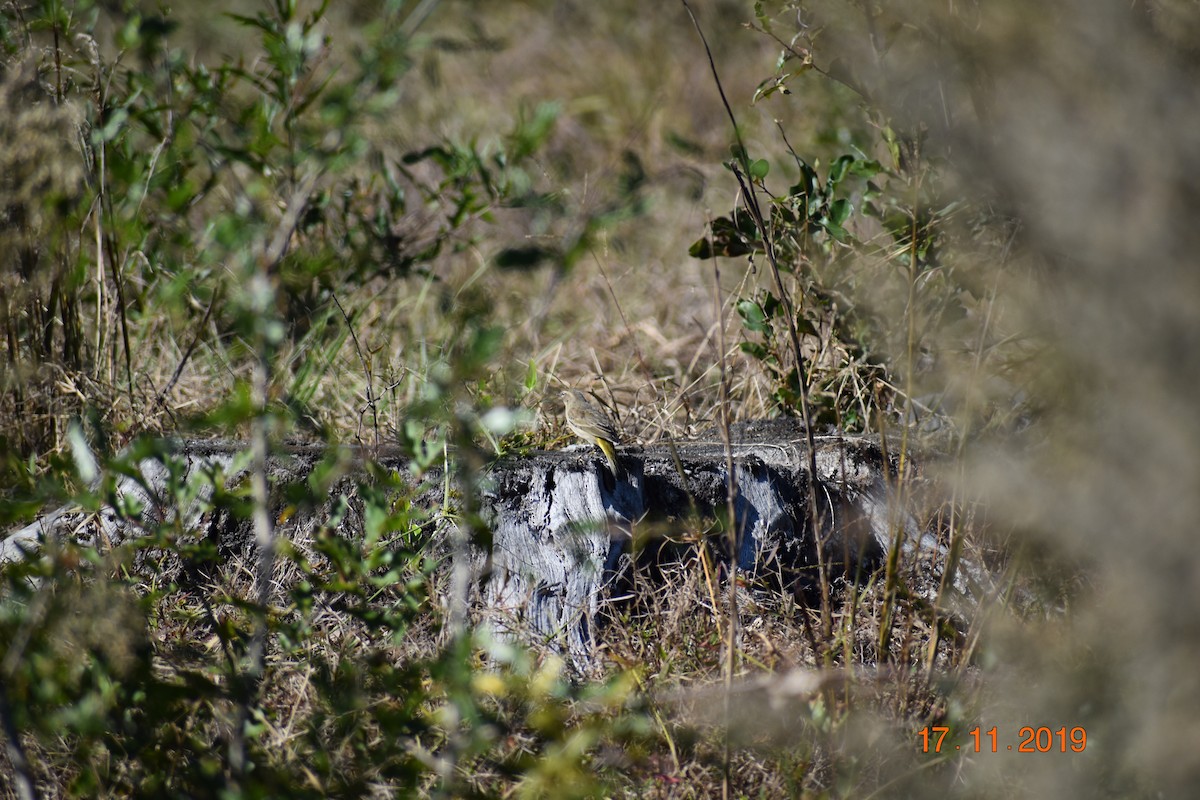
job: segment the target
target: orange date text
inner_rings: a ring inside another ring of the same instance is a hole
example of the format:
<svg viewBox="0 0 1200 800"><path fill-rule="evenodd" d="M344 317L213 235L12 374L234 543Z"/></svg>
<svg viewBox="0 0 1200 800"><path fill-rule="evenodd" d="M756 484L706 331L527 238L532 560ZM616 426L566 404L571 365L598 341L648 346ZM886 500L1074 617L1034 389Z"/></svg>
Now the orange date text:
<svg viewBox="0 0 1200 800"><path fill-rule="evenodd" d="M950 736L951 728L947 726L927 726L917 731L923 753L970 752L978 753L987 752L995 753L1002 750L1025 753L1072 752L1084 752L1087 742L1086 730L1079 726L1068 729L1064 726L1056 729L1046 726L1022 726L1017 733L1017 742L1006 744L995 726L983 732L978 726L968 731L966 741L957 741Z"/></svg>

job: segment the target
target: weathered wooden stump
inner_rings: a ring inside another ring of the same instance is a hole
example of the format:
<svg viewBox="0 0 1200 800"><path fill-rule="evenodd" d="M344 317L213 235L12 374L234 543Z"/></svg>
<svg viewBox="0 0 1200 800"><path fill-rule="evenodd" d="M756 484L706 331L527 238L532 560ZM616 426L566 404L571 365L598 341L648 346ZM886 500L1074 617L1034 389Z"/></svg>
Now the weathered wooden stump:
<svg viewBox="0 0 1200 800"><path fill-rule="evenodd" d="M715 433L700 440L621 450L622 480L614 480L598 450L546 451L501 459L491 466L480 496L481 512L491 531L490 541L462 555L475 578L474 608L493 628L548 642L575 659L586 659L597 640L594 618L607 591L627 571L632 558L679 557L673 547L650 547L634 555L631 544L640 529L675 532L704 519L725 519L729 485L726 446ZM816 584L819 546L832 579L865 578L881 567L897 536L912 588L931 597L940 580L945 548L922 526L897 487L897 463L873 437L822 435L814 437L815 476L810 476L807 440L797 421L784 419L735 425L731 433L736 551L730 559L740 571L789 591L810 592ZM244 443L189 442L140 458L138 473L117 482L114 502L91 512L65 506L0 539L0 563L18 558L47 538L71 537L103 546L116 545L169 518L182 530L215 541L220 552L252 553L254 538L248 522L211 506L212 486L232 486L245 477ZM360 455L349 451L347 472L334 486L325 506L290 515L275 531L302 547L315 530L327 522L334 499L345 498L352 508L362 509L356 490L365 476ZM276 487L305 479L316 463L329 454L324 446L294 447L270 460L268 472ZM208 489L182 501L167 490L201 473ZM362 536L360 513L344 516L337 531L348 537ZM376 455L379 464L407 476L407 465L398 453ZM417 499L432 510L441 504L442 493L429 489ZM276 518L284 500L275 492ZM809 505L810 495L819 503L815 515Z"/></svg>
<svg viewBox="0 0 1200 800"><path fill-rule="evenodd" d="M475 554L474 573L486 576L480 587L480 605L500 628L554 639L574 657L585 657L593 645L594 618L608 586L620 579L639 526L650 526L659 532L727 516L728 472L725 445L715 433L703 440L625 449L620 453L624 476L614 481L599 451L539 453L500 465L484 498L494 530L489 554ZM946 548L920 524L897 490L897 459L887 457L875 438L826 435L814 437L817 474L813 488L819 507L815 516L810 509L808 443L799 423L786 419L735 425L731 435L737 569L786 590L811 594L818 584L818 542L823 549L830 580L865 580L885 563L887 553L898 536L909 588L932 598L940 581ZM650 558L662 557L669 549L654 547ZM965 592L964 580L955 582Z"/></svg>

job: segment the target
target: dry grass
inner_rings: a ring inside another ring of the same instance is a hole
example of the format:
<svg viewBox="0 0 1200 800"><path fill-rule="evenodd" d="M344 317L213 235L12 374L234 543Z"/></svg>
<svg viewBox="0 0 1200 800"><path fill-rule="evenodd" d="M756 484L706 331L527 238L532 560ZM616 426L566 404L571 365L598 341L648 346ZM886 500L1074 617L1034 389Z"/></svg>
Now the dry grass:
<svg viewBox="0 0 1200 800"><path fill-rule="evenodd" d="M947 125L930 130L943 197L969 200L945 221L944 262L922 275L917 305L899 251L869 222L854 232L882 248L813 265L791 285L830 300L811 311L818 334L805 350L822 378L860 406L869 427L903 421L908 398L922 398L946 412L923 505L946 542L963 535L964 556L1011 578L1021 602L989 597L951 625L916 599L893 600L879 582L834 592L833 641L817 641L820 616L799 597L754 585L738 593L737 712L726 729L720 680L729 612L723 581L704 547L661 574L662 588L609 608L607 674L637 683L599 702L568 693L558 706L530 687L550 668L543 654L513 667L504 690L472 695L489 713L481 729L506 733L479 750L431 727L384 767L370 757L396 693L428 691L422 721L449 714L452 676L412 681L402 665L434 659L444 642L432 609L395 643L331 603L285 621L312 625L303 646L269 656L262 746L278 774L304 774L314 753L333 763L307 789L387 796L406 757L430 770L417 789L435 792L439 749L462 748L458 787L507 796L565 762L546 755L576 731L599 731L578 764L612 796L702 797L719 795L725 770L737 796L1184 796L1198 778L1195 665L1200 655L1193 532L1197 520L1196 323L1196 97L1195 4L1062 2L994 8L914 2L891 7L877 24L896 44L882 70L852 77L898 120L934 95ZM526 2L488 6L446 1L429 20L394 115L363 127L378 160L355 168L408 180L394 168L401 154L446 138L492 150L542 103L557 103L560 116L521 177L545 202L494 208L421 269L392 271L336 291L358 340L291 339L278 348L273 400L311 391L308 425L341 440L392 439L477 321L503 324L503 341L482 375L454 390L480 406L518 404L541 413L525 441L551 441L557 422L540 404L560 383L591 388L615 410L627 435L645 441L693 434L717 421L723 362L734 420L774 414L770 375L744 352L735 302L772 286L761 262L691 260L686 248L737 201L737 182L723 166L732 136L698 43L679 5ZM89 105L88 40L63 42L76 64L57 74L40 38L41 88L16 60L0 75L0 138L11 145L0 155L2 320L0 427L8 458L33 458L43 476L66 447L66 420L82 414L117 447L139 433L187 430L186 419L219 406L249 373L244 340L210 320L197 296L186 314L159 310L152 292L137 310L121 307L94 244L101 216L67 217L75 228L54 232L55 198L76 196L87 171L75 128ZM161 575L126 595L80 585L60 596L46 652L63 662L95 651L119 673L133 647L152 647L162 677L221 676L225 648L249 627L254 568L235 559L209 584L157 606L144 640L111 634L144 599L169 590ZM773 158L769 185L780 192L795 177L778 130L797 152L826 163L854 141L882 160L887 156L846 85L812 74L753 108L747 98L773 68L779 44L744 27L750 3L696 2L749 151ZM921 755L915 729L934 723L1001 728L1002 745L1023 725L1086 726L1087 753ZM253 39L219 16L185 5L176 42L195 61L251 52ZM854 63L868 39L846 3L805 4L831 23L813 49ZM227 738L240 708L198 699L174 733L197 746ZM25 738L49 797L79 776L46 771L78 759L69 741ZM342 46L374 19L374 3L331 7L326 32ZM565 252L580 251L529 270L500 270L492 259L506 247L537 245ZM74 309L54 299L79 265L99 282ZM834 331L849 320L872 333L873 357L857 360ZM413 242L433 236L438 217L427 207L401 221ZM905 31L936 29L961 49L910 48ZM111 609L104 627L72 626L72 602ZM661 535L701 542L712 521L680 520ZM364 675L338 673L383 664L392 683L355 693ZM204 227L206 207L159 218L161 228ZM118 17L97 27L98 53L114 59ZM895 626L879 652L883 608L896 609ZM301 574L279 574L280 608ZM238 199L232 183L213 193L213 206ZM617 732L631 711L646 729ZM435 181L438 171L415 166L411 178ZM111 791L130 790L118 767Z"/></svg>

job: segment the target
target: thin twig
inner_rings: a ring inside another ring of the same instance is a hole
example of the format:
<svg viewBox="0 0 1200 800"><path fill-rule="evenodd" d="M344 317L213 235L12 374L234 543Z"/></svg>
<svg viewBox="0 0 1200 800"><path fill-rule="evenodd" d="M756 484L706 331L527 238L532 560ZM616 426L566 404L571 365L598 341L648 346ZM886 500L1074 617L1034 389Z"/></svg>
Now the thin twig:
<svg viewBox="0 0 1200 800"><path fill-rule="evenodd" d="M889 502L889 530L892 539L885 567L885 581L883 603L880 619L878 649L880 660L888 652L894 618L899 575L899 561L906 534L903 509L906 504L907 478L909 459L909 442L912 425L904 425L901 430L895 485L895 495ZM909 234L908 293L906 311L905 395L911 398L915 392L913 382L916 362L917 332L916 328L917 286L919 277L919 237L921 233L918 213L920 186L920 172L916 170L913 185L913 205ZM915 152L912 163L915 169L920 152Z"/></svg>
<svg viewBox="0 0 1200 800"><path fill-rule="evenodd" d="M159 405L165 406L165 399L180 378L185 366L196 348L211 317L213 311L222 293L222 287L219 283L217 288L213 293L203 318L178 364L167 384L161 389L155 402Z"/></svg>
<svg viewBox="0 0 1200 800"><path fill-rule="evenodd" d="M721 299L719 262L714 258L714 301L718 324L719 380L719 401L718 428L722 438L726 463L726 493L728 524L728 542L729 620L727 632L724 678L724 727L722 769L722 797L726 800L731 796L731 755L730 724L732 712L732 685L737 656L737 630L739 618L737 596L737 573L741 534L736 513L737 486L730 433L730 402L727 377L723 317L723 303ZM716 86L734 127L734 132L739 144L739 155L744 162L745 156L736 122L720 81L708 42L687 0L681 0L703 44Z"/></svg>
<svg viewBox="0 0 1200 800"><path fill-rule="evenodd" d="M377 402L378 398L373 393L373 371L355 332L353 322L337 297L336 293L330 293L333 301L341 313L345 321L367 379L367 407L372 411L374 438L374 445L377 449L380 445L380 437Z"/></svg>
<svg viewBox="0 0 1200 800"><path fill-rule="evenodd" d="M733 677L736 670L739 615L737 595L737 574L742 534L736 512L736 496L738 491L730 432L730 403L726 365L724 333L724 324L718 325L719 372L720 370L718 429L721 435L725 457L728 530L728 596L729 618L727 632L724 677L724 708L723 773L722 790L723 798L729 798L731 787L731 756L730 725L732 714ZM714 258L714 303L719 323L723 317L723 303L721 299L719 262Z"/></svg>
<svg viewBox="0 0 1200 800"><path fill-rule="evenodd" d="M98 145L99 153L98 171L99 185L98 191L99 207L97 211L96 226L98 273L102 274L103 262L106 252L117 297L117 310L125 359L127 392L131 409L136 408L132 374L132 358L128 325L127 304L124 295L124 284L121 273L123 260L117 258L117 245L113 232L115 220L111 196L106 182L107 161L106 157L107 145L102 139ZM97 110L102 116L106 102L105 82L97 73ZM102 235L100 219L106 215L108 223ZM102 321L96 320L99 328Z"/></svg>
<svg viewBox="0 0 1200 800"><path fill-rule="evenodd" d="M822 632L825 644L832 640L832 617L830 601L829 573L822 534L823 522L817 503L815 484L817 477L815 449L808 398L808 378L796 324L796 313L789 293L784 288L772 237L752 183L747 180L749 173L749 162L736 119L723 88L708 42L687 0L681 0L703 44L713 78L737 140L739 165L733 171L741 189L744 203L760 233L776 287L786 312L789 334L795 358L800 394L801 416L805 431L809 475L807 489L810 518L817 551L821 604Z"/></svg>

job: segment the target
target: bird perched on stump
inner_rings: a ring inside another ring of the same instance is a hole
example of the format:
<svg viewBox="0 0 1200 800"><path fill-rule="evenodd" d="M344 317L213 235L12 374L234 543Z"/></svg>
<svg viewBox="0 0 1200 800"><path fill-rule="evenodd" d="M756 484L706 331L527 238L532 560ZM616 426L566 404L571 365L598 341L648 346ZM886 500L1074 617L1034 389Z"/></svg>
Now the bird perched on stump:
<svg viewBox="0 0 1200 800"><path fill-rule="evenodd" d="M581 391L571 389L560 393L564 404L567 425L577 436L599 447L605 455L614 478L620 479L621 469L617 461L615 446L620 438L612 421L602 409L587 399Z"/></svg>

